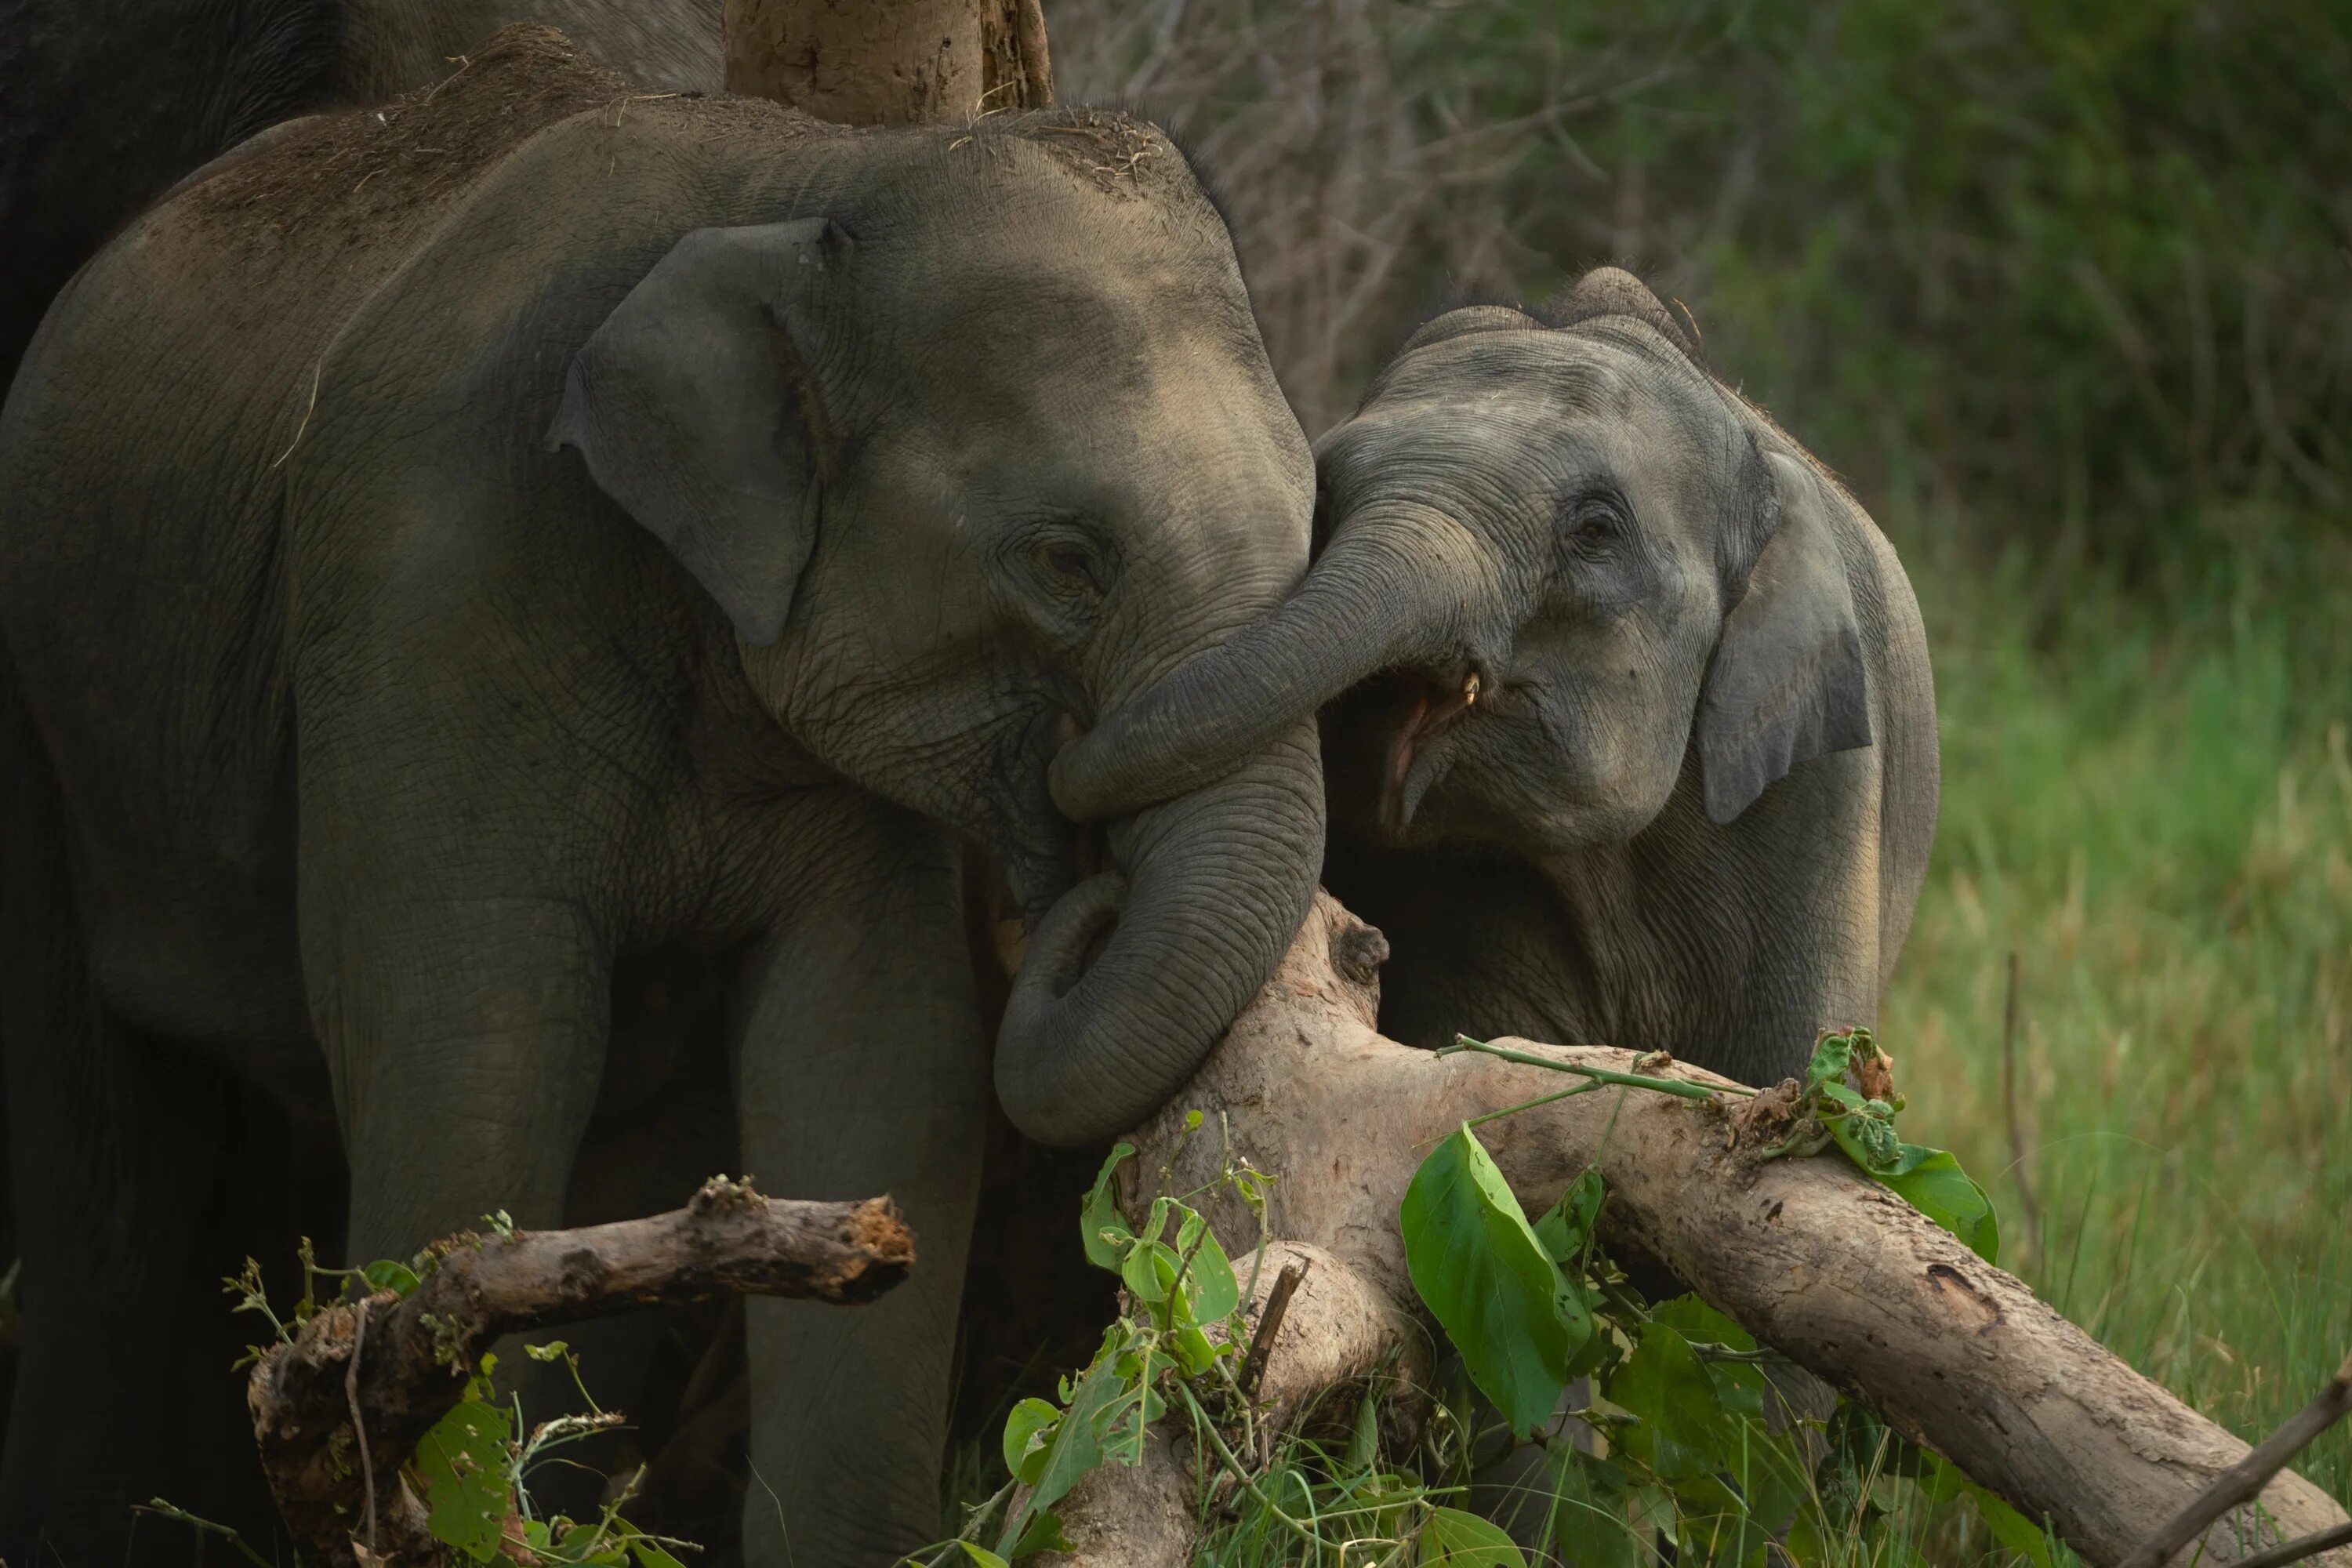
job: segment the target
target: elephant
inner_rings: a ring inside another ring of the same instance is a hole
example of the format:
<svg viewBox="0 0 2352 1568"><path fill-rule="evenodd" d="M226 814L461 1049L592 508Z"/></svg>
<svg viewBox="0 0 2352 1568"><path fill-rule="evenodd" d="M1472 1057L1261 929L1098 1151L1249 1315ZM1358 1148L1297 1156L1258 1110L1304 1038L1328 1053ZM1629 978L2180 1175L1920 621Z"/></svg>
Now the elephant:
<svg viewBox="0 0 2352 1568"><path fill-rule="evenodd" d="M376 103L441 79L469 47L509 23L536 20L557 27L586 53L652 92L716 91L720 85L720 0L10 0L0 30L0 394L47 304L69 276L129 219L189 172L275 123L332 107Z"/></svg>
<svg viewBox="0 0 2352 1568"><path fill-rule="evenodd" d="M1076 1145L1129 1127L1179 1087L1276 963L1309 905L1322 854L1324 795L1313 725L1303 716L1207 787L1077 830L1053 808L1045 768L1064 740L1271 610L1307 570L1313 457L1272 375L1225 226L1165 133L1124 113L1071 109L992 115L967 125L853 132L756 99L638 96L549 31L507 30L445 86L387 109L305 121L215 164L132 225L59 295L0 415L0 637L13 671L0 775L17 807L63 826L50 874L0 884L11 1162L25 1232L24 1366L0 1485L0 1554L30 1563L37 1536L74 1562L122 1558L121 1505L177 1485L144 1389L174 1383L138 1330L171 1311L220 1311L198 1244L232 1079L339 1137L349 1160L347 1258L398 1257L499 1208L526 1228L555 1225L614 1156L585 1130L660 1093L704 1020L719 1038L742 1163L772 1194L896 1197L919 1240L912 1277L870 1308L750 1302L750 1562L883 1562L937 1534L940 1436L990 1091L1028 1137ZM961 853L985 846L1036 930L990 1057L969 959ZM681 975L676 1016L614 1008L615 975L653 963ZM242 1446L234 1384L212 1370L225 1446Z"/></svg>
<svg viewBox="0 0 2352 1568"><path fill-rule="evenodd" d="M1444 313L1412 334L1349 418L1318 439L1317 557L1295 597L1100 724L1052 764L1055 799L1077 820L1197 786L1319 704L1332 828L1325 881L1391 939L1380 1012L1385 1033L1434 1047L1462 1033L1617 1044L1768 1084L1801 1070L1821 1031L1870 1024L1911 920L1932 845L1939 779L1933 683L1917 603L1892 547L1852 496L1804 449L1702 366L1694 340L1631 273L1592 270L1543 316L1490 304Z"/></svg>

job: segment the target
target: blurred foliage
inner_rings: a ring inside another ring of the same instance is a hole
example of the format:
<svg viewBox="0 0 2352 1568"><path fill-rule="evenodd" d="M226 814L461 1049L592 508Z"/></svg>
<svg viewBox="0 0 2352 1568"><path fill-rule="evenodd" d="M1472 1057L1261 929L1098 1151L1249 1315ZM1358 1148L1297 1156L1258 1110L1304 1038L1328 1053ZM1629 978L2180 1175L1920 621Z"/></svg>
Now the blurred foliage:
<svg viewBox="0 0 2352 1568"><path fill-rule="evenodd" d="M1852 479L1874 510L1952 515L1988 552L2019 543L2052 567L2093 561L2133 582L2197 576L2211 545L2283 574L2343 563L2335 540L2352 499L2352 5L2242 0L1643 0L1603 6L1562 0L1057 1L1053 18L1065 81L1077 93L1132 98L1180 125L1227 197L1276 360L1312 433L1335 417L1417 318L1452 295L1540 299L1585 265L1628 263L1696 317L1714 365Z"/></svg>

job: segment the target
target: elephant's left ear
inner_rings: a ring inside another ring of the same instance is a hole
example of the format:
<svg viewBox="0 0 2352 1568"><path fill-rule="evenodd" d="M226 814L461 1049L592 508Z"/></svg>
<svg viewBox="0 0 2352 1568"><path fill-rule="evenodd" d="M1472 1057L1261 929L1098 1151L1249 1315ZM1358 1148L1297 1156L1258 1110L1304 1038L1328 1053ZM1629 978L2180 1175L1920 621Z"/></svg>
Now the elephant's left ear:
<svg viewBox="0 0 2352 1568"><path fill-rule="evenodd" d="M1805 464L1779 453L1764 457L1777 498L1778 522L1750 570L1745 593L1727 616L1700 696L1696 729L1708 816L1719 826L1735 820L1764 790L1806 760L1873 743L1866 678L1852 586L1832 529L1829 499Z"/></svg>
<svg viewBox="0 0 2352 1568"><path fill-rule="evenodd" d="M664 542L712 595L747 641L766 646L780 637L815 539L819 499L810 395L793 330L799 301L846 259L851 241L822 218L754 226L702 229L687 234L619 304L574 357L548 446L579 448L595 482Z"/></svg>

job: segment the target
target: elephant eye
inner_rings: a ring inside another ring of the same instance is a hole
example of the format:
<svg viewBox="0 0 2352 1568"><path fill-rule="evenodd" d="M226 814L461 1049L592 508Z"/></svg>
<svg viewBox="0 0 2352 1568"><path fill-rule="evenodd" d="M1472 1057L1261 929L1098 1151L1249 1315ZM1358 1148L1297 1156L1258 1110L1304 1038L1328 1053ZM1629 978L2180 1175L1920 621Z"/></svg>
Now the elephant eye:
<svg viewBox="0 0 2352 1568"><path fill-rule="evenodd" d="M1082 546L1068 542L1048 546L1045 552L1045 563L1054 574L1076 586L1098 595L1103 589L1091 552Z"/></svg>
<svg viewBox="0 0 2352 1568"><path fill-rule="evenodd" d="M1629 527L1622 509L1612 497L1590 495L1577 499L1567 510L1564 531L1570 545L1579 555L1590 558L1605 553L1623 536Z"/></svg>

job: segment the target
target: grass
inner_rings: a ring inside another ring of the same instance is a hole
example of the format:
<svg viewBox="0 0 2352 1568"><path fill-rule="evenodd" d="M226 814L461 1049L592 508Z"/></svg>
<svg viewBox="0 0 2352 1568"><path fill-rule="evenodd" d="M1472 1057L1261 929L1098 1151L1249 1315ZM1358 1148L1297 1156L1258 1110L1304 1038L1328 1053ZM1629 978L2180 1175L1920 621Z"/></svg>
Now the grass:
<svg viewBox="0 0 2352 1568"><path fill-rule="evenodd" d="M1913 1108L1904 1119L1910 1136L1954 1148L2009 1217L2010 1263L2066 1316L2210 1415L2254 1440L2312 1396L2352 1342L2352 669L2315 641L2294 595L2221 595L2169 619L2096 596L2074 605L2048 647L2032 646L2016 577L1918 573L1937 668L1945 784L1938 847L1882 1026ZM2021 1162L2013 1159L2001 1080L2006 959L2014 951L2021 974L2017 1061ZM2352 1499L2352 1435L2339 1428L2308 1450L2297 1468L2340 1498ZM2040 1213L2034 1246L2019 1222L2029 1190Z"/></svg>

